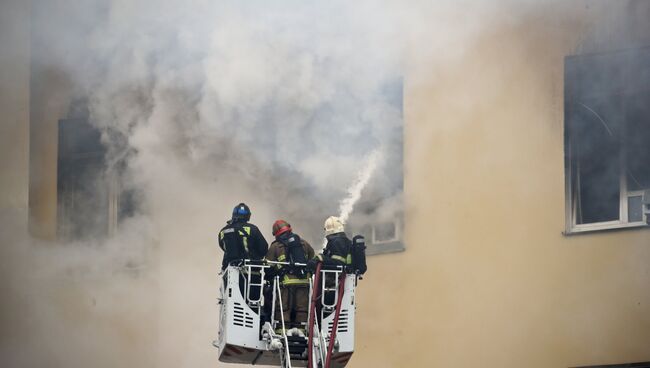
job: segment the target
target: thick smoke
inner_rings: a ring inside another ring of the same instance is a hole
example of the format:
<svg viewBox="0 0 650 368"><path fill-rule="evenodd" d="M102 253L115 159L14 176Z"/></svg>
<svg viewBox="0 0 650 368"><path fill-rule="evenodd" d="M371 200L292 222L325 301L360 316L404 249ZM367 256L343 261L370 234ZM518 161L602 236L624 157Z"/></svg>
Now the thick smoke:
<svg viewBox="0 0 650 368"><path fill-rule="evenodd" d="M134 211L124 218L113 235L106 239L101 229L86 230L85 240L34 251L47 245L20 239L2 239L15 246L4 250L20 267L9 267L8 294L19 296L4 308L12 336L2 350L12 366L142 366L173 367L215 364L217 351L209 345L217 330L216 292L219 257L215 236L237 202L244 201L252 207L254 221L268 237L273 219L286 218L302 236L319 246L325 216L335 214L370 153L391 158L378 163L375 178L364 178L374 196L399 198L402 171L391 172L386 165L401 166L402 93L401 50L398 18L390 4L380 7L369 2L283 3L186 1L93 1L81 3L63 0L32 3L32 68L36 77L40 71L55 70L64 79L72 97L69 118L85 118L100 131L106 155L103 179L119 180L119 187L132 195ZM397 198L384 208L376 205L370 216L394 216L401 209ZM97 181L90 181L88 191L98 188ZM91 212L75 216L91 218ZM357 201L363 187L356 188Z"/></svg>
<svg viewBox="0 0 650 368"><path fill-rule="evenodd" d="M350 7L341 3L319 4L213 3L199 2L182 5L183 11L173 2L133 5L118 1L91 9L97 18L79 40L82 47L51 51L55 55L63 51L64 66L81 94L89 100L90 120L105 131L105 143L113 155L120 158L129 150L127 179L145 191L144 206L170 198L152 198L150 187L166 182L176 164L180 175L211 182L222 197L204 201L223 214L240 200L263 203L274 215L298 222L316 206L324 209L318 216L334 212L362 164L363 158L373 150L387 151L393 158L401 148L401 106L389 98L389 93L402 95L394 89L401 77L393 31L380 31L396 24L388 9L381 10L362 4ZM308 217L299 227L313 239L320 234L313 229L317 217ZM81 8L77 17L83 18L89 11ZM400 188L383 188L393 194ZM384 186L399 186L394 180ZM264 211L258 205L253 211Z"/></svg>

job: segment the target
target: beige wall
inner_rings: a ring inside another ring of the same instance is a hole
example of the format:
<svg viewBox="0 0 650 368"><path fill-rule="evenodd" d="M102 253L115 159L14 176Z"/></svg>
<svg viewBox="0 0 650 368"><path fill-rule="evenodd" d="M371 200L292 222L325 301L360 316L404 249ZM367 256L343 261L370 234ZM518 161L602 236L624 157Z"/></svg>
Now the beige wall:
<svg viewBox="0 0 650 368"><path fill-rule="evenodd" d="M32 69L31 101L30 158L29 206L30 214L30 231L33 236L44 239L53 240L57 238L57 172L58 138L58 121L67 116L70 103L71 85L69 78L65 73L47 66L36 64Z"/></svg>
<svg viewBox="0 0 650 368"><path fill-rule="evenodd" d="M0 112L0 174L0 213L15 217L17 222L25 226L27 221L27 207L28 199L27 192L29 176L28 166L29 154L29 40L30 36L29 15L30 6L28 1L11 0L0 2Z"/></svg>
<svg viewBox="0 0 650 368"><path fill-rule="evenodd" d="M56 239L56 176L57 154L57 121L66 115L69 104L70 86L66 75L38 64L38 48L32 53L33 37L31 30L32 7L30 1L20 0L12 0L0 2L0 112L0 189L0 211L13 217L26 228L29 216L29 226L32 234L42 238Z"/></svg>
<svg viewBox="0 0 650 368"><path fill-rule="evenodd" d="M466 53L452 63L422 60L412 63L405 96L406 144L406 253L369 258L369 273L359 287L357 348L351 367L558 367L650 361L650 231L646 229L596 233L570 237L564 236L563 57L581 50L603 15L611 16L624 2L572 2L532 13L520 21L494 19L495 24L469 45ZM591 41L591 48L608 47Z"/></svg>

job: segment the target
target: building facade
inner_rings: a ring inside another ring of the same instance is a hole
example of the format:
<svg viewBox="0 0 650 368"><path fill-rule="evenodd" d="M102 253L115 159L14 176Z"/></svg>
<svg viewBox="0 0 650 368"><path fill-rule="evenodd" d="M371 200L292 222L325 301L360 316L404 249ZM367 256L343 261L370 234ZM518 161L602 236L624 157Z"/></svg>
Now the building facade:
<svg viewBox="0 0 650 368"><path fill-rule="evenodd" d="M618 209L620 182L590 200L600 204L614 192L614 216L590 221L607 223L582 230L572 218L570 156L568 124L575 118L568 113L580 102L595 110L612 130L623 122L620 111L569 98L577 83L569 71L576 59L593 60L603 55L641 64L630 68L645 87L624 84L620 78L595 65L599 79L595 93L616 85L620 87L612 96L643 96L646 112L634 134L648 138L648 48L650 37L648 2L550 2L530 10L527 5L502 4L476 39L452 62L414 62L411 79L407 78L405 101L405 142L406 252L369 258L369 273L359 287L359 349L352 362L361 366L386 367L406 366L439 367L582 367L650 361L650 268L650 233L637 216L621 221L626 211ZM591 151L618 163L618 148L608 149L601 137ZM583 137L608 135L599 118L592 118L590 128L579 132ZM594 114L586 109L585 120ZM626 122L636 118L628 113Z"/></svg>

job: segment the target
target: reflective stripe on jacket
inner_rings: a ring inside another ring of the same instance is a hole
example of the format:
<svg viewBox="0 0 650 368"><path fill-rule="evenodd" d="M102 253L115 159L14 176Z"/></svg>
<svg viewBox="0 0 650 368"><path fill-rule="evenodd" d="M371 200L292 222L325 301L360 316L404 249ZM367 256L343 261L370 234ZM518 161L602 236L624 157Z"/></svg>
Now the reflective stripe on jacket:
<svg viewBox="0 0 650 368"><path fill-rule="evenodd" d="M229 222L225 227L220 230L219 235L219 246L224 252L224 256L222 262L222 269L226 268L230 262L245 259L262 260L266 254L268 249L268 244L259 230L255 225L244 222Z"/></svg>
<svg viewBox="0 0 650 368"><path fill-rule="evenodd" d="M322 253L318 257L324 264L352 265L352 243L350 239L349 240L344 232L333 234L327 236L327 243Z"/></svg>

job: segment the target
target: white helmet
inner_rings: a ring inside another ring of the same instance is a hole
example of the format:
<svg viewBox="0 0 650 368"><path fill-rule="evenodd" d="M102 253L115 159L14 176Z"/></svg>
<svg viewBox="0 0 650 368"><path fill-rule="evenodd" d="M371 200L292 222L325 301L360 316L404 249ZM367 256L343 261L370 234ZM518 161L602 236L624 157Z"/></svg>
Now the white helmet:
<svg viewBox="0 0 650 368"><path fill-rule="evenodd" d="M324 228L326 236L329 235L337 233L344 232L344 225L341 221L339 217L331 216L326 219L326 220L324 224Z"/></svg>

